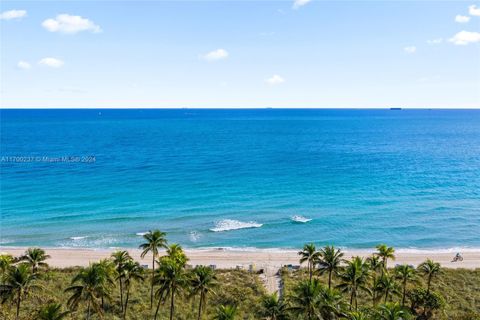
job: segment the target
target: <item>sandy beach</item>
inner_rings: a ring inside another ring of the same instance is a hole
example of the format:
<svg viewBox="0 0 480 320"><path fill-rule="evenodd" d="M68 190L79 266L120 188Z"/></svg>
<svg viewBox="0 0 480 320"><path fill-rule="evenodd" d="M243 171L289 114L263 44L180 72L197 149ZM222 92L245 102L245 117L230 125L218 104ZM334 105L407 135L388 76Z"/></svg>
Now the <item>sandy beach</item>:
<svg viewBox="0 0 480 320"><path fill-rule="evenodd" d="M277 269L287 264L298 265L298 260L297 251L289 250L282 251L278 250L268 250L248 251L229 249L213 248L211 249L186 249L185 251L190 260L190 265L216 265L217 268L236 268L237 266L247 268L252 264L257 269L262 268L273 269ZM419 251L405 252L400 250L395 253L397 259L390 263L390 268L396 264L410 264L416 266L428 258L440 263L444 268L462 268L471 269L480 268L480 250L471 250L461 251L464 260L460 262L450 262L456 253L447 251ZM48 261L51 266L58 267L87 266L88 264L110 256L114 249L87 249L45 248L46 252L52 257ZM151 266L151 256L147 256L144 260L140 258L140 250L136 249L125 249L137 260L143 265ZM369 256L374 250L345 250L345 258L358 255L364 257ZM26 248L18 248L0 247L0 252L7 253L17 256L23 253Z"/></svg>

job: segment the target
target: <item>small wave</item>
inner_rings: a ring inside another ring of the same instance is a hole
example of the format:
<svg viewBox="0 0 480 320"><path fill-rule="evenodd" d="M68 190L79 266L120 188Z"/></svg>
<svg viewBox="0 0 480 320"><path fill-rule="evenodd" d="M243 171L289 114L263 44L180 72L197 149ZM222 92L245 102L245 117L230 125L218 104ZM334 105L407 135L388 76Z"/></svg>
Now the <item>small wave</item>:
<svg viewBox="0 0 480 320"><path fill-rule="evenodd" d="M135 234L138 236L143 236L147 234L149 232L139 232Z"/></svg>
<svg viewBox="0 0 480 320"><path fill-rule="evenodd" d="M190 241L195 242L196 242L200 239L201 235L201 234L196 231L191 231L189 235L189 237Z"/></svg>
<svg viewBox="0 0 480 320"><path fill-rule="evenodd" d="M75 241L82 240L87 238L87 236L72 236L74 237L70 237L69 239Z"/></svg>
<svg viewBox="0 0 480 320"><path fill-rule="evenodd" d="M118 241L116 238L108 236L102 236L98 237L92 236L76 236L74 237L70 237L66 240L57 243L57 246L64 248L106 248L114 245L118 243Z"/></svg>
<svg viewBox="0 0 480 320"><path fill-rule="evenodd" d="M293 222L302 223L306 223L312 220L312 219L304 217L304 216L299 215L295 215L291 217L291 219Z"/></svg>
<svg viewBox="0 0 480 320"><path fill-rule="evenodd" d="M232 230L251 228L259 228L263 226L264 225L253 221L248 222L244 222L236 220L230 219L225 219L219 221L215 223L215 227L210 229L210 231L217 232L222 232Z"/></svg>

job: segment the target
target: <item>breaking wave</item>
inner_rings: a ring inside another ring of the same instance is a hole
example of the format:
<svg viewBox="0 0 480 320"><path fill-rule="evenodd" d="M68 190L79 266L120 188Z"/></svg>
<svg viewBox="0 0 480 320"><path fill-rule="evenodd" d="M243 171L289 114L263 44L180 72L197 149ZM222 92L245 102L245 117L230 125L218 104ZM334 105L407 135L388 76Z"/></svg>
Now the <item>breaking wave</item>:
<svg viewBox="0 0 480 320"><path fill-rule="evenodd" d="M210 231L217 232L221 232L240 229L253 228L259 228L263 226L264 225L253 221L248 222L244 222L236 220L230 219L222 219L224 220L220 220L215 223L215 227L210 229Z"/></svg>
<svg viewBox="0 0 480 320"><path fill-rule="evenodd" d="M69 238L70 240L77 241L82 240L87 238L87 236L73 236Z"/></svg>
<svg viewBox="0 0 480 320"><path fill-rule="evenodd" d="M295 215L291 217L291 219L293 222L302 223L306 223L312 220L312 219L304 217L304 216L299 215Z"/></svg>

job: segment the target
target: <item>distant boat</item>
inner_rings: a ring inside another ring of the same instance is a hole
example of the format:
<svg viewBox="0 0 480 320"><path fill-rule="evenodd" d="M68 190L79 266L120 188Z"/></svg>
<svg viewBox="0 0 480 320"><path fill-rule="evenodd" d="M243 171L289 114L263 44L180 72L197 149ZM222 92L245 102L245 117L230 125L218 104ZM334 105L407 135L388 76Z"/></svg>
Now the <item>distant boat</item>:
<svg viewBox="0 0 480 320"><path fill-rule="evenodd" d="M397 107L394 107L390 108L390 110L402 110L402 108Z"/></svg>

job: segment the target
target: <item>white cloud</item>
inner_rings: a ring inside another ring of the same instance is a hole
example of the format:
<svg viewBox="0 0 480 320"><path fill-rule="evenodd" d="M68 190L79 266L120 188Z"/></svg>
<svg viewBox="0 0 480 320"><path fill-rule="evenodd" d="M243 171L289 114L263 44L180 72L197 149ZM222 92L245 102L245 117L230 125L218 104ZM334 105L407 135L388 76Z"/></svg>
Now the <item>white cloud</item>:
<svg viewBox="0 0 480 320"><path fill-rule="evenodd" d="M298 8L307 4L312 1L310 0L294 0L293 7L294 9L298 9Z"/></svg>
<svg viewBox="0 0 480 320"><path fill-rule="evenodd" d="M411 54L415 53L417 49L416 48L415 46L408 46L404 48L404 51L409 54Z"/></svg>
<svg viewBox="0 0 480 320"><path fill-rule="evenodd" d="M470 21L470 17L461 15L456 15L455 20L456 22L461 23L466 23Z"/></svg>
<svg viewBox="0 0 480 320"><path fill-rule="evenodd" d="M451 39L450 37L449 41L456 45L466 45L470 43L473 43L480 42L480 33L476 32L462 31L455 34Z"/></svg>
<svg viewBox="0 0 480 320"><path fill-rule="evenodd" d="M0 20L5 20L20 19L26 16L27 15L27 11L23 10L9 10L11 11L6 11L0 14Z"/></svg>
<svg viewBox="0 0 480 320"><path fill-rule="evenodd" d="M285 82L285 79L282 77L276 74L265 80L267 84L272 85L276 85L281 84Z"/></svg>
<svg viewBox="0 0 480 320"><path fill-rule="evenodd" d="M212 51L200 57L203 59L210 62L225 59L229 56L229 54L226 50L222 49L219 49Z"/></svg>
<svg viewBox="0 0 480 320"><path fill-rule="evenodd" d="M44 58L39 61L39 64L42 65L54 68L59 68L63 66L64 64L65 63L61 60L55 58L47 57L48 58Z"/></svg>
<svg viewBox="0 0 480 320"><path fill-rule="evenodd" d="M469 6L469 14L473 16L480 16L480 7L479 9L476 5L473 5Z"/></svg>
<svg viewBox="0 0 480 320"><path fill-rule="evenodd" d="M66 34L74 34L83 31L89 31L94 33L98 33L102 31L100 27L90 20L79 16L75 16L67 14L58 14L55 19L48 19L43 21L42 26L47 30L51 32L58 32Z"/></svg>
<svg viewBox="0 0 480 320"><path fill-rule="evenodd" d="M444 41L443 40L442 38L436 38L438 39L427 40L427 44L431 45L435 45L440 44Z"/></svg>
<svg viewBox="0 0 480 320"><path fill-rule="evenodd" d="M17 67L21 69L26 70L30 69L31 67L30 63L29 63L25 61L20 61L17 63Z"/></svg>

